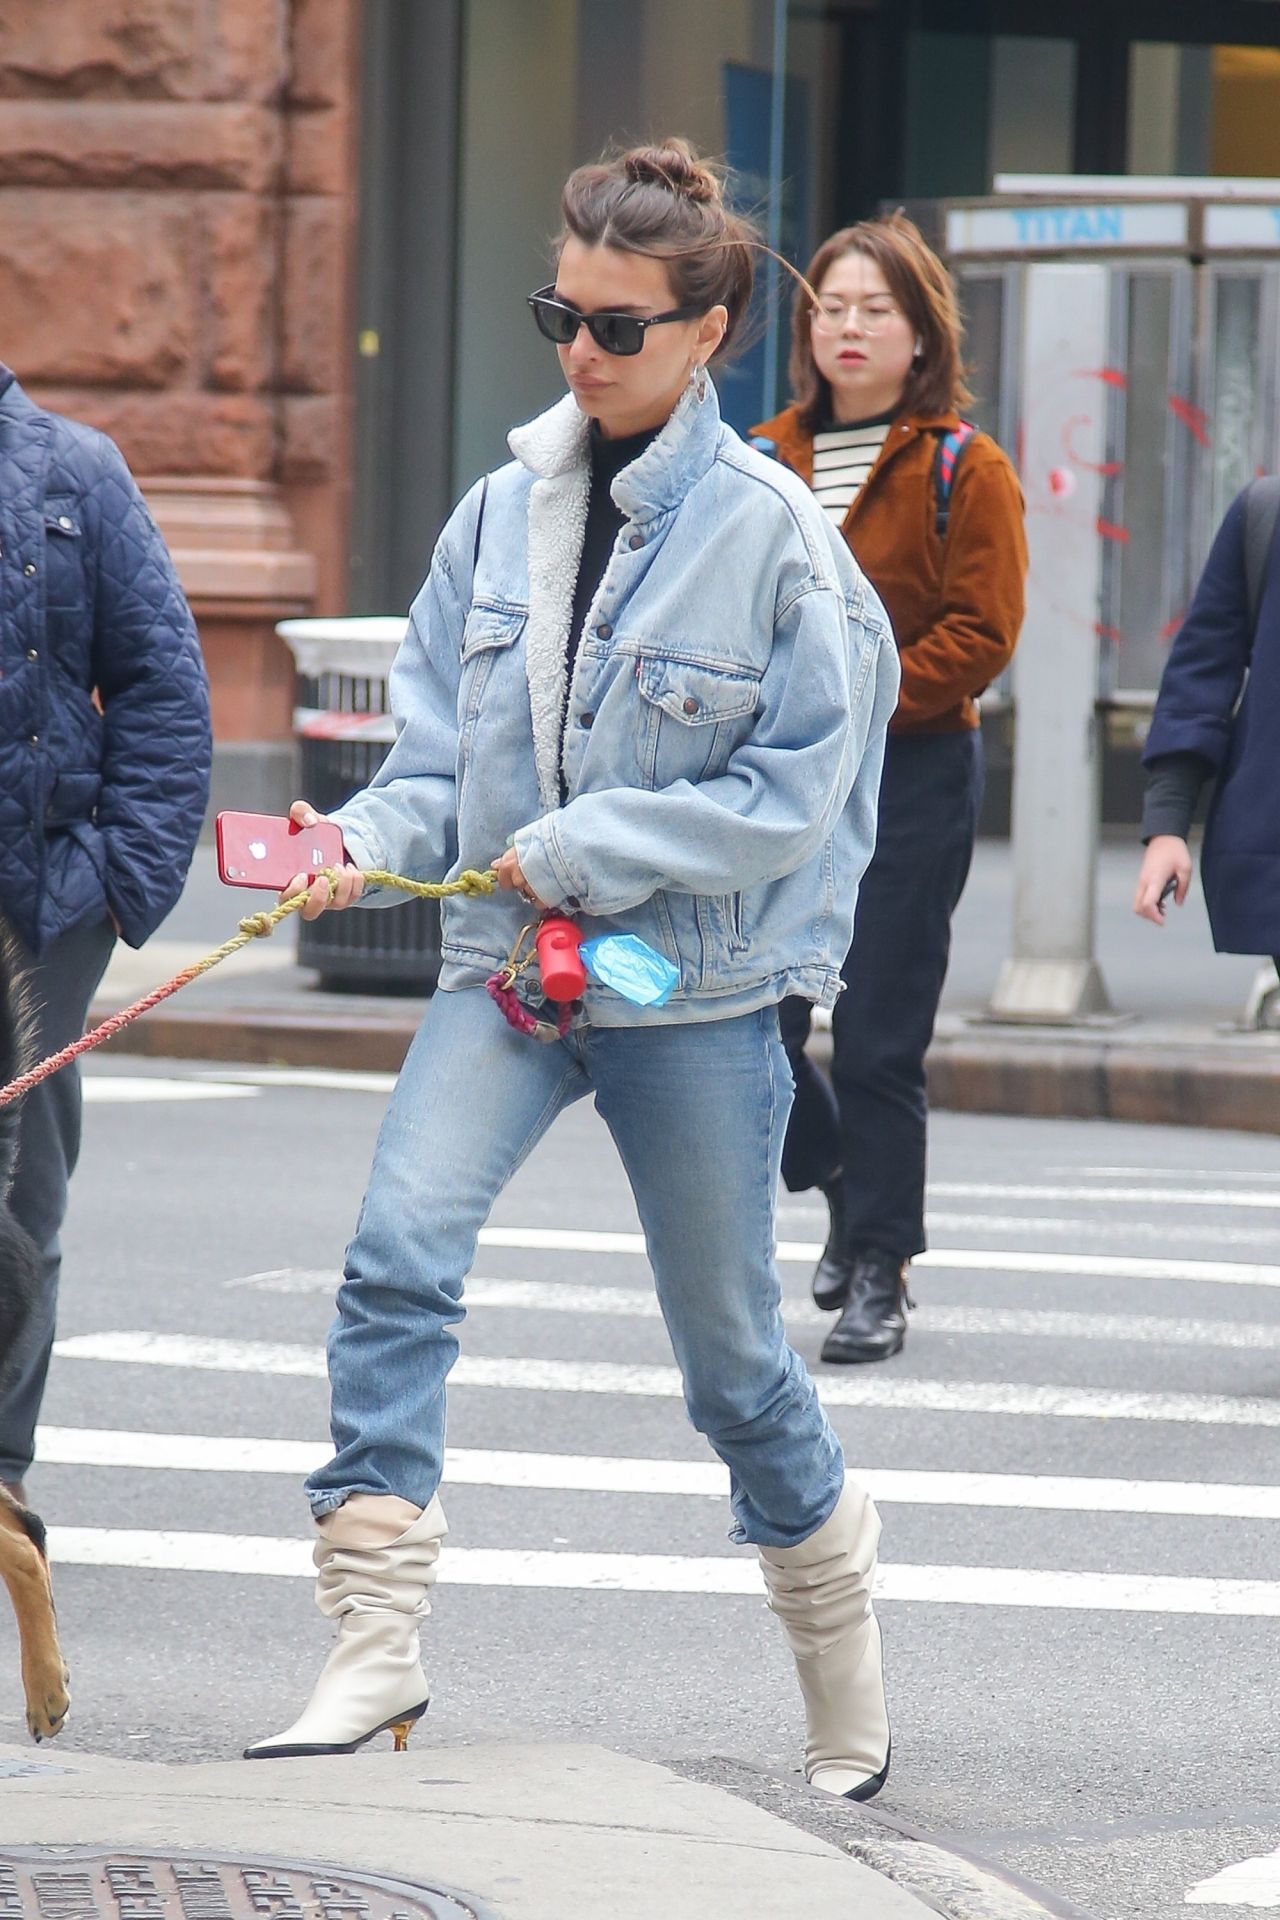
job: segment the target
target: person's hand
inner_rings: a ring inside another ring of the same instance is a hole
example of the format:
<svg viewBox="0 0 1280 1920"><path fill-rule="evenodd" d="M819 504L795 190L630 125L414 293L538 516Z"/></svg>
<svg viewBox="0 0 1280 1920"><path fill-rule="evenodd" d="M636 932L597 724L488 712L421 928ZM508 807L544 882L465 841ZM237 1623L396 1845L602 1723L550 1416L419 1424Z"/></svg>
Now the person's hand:
<svg viewBox="0 0 1280 1920"><path fill-rule="evenodd" d="M539 899L529 886L521 868L514 849L508 849L501 857L491 862L491 870L495 873L500 890L514 890L533 907L540 911L550 911L548 904Z"/></svg>
<svg viewBox="0 0 1280 1920"><path fill-rule="evenodd" d="M1134 912L1158 926L1163 926L1165 914L1160 897L1171 878L1177 881L1173 900L1180 906L1184 903L1192 876L1192 862L1186 841L1178 836L1166 834L1154 836L1147 846L1141 866L1134 901Z"/></svg>
<svg viewBox="0 0 1280 1920"><path fill-rule="evenodd" d="M307 874L297 874L282 891L279 897L282 903L304 892L308 893L307 904L300 910L303 920L313 921L326 911L346 909L360 898L364 885L364 875L356 866L347 865L340 869L332 886L326 876L320 876L308 887ZM289 818L298 826L309 827L322 823L325 819L305 800L297 800L289 808Z"/></svg>

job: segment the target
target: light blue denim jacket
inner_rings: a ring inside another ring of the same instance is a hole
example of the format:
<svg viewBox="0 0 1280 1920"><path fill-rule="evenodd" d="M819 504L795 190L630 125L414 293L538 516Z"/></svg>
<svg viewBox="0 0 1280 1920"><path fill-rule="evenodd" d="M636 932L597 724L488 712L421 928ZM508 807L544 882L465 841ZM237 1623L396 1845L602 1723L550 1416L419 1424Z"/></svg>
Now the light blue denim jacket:
<svg viewBox="0 0 1280 1920"><path fill-rule="evenodd" d="M576 914L587 933L635 933L678 965L681 984L663 1009L638 1009L606 987L588 986L585 1017L601 1027L712 1019L751 1011L793 992L830 1007L850 940L858 884L872 853L885 730L897 698L898 660L884 608L805 485L722 424L713 383L691 384L658 437L612 484L625 519L587 618L570 687L566 687L567 641L589 497L588 423L570 396L509 437L515 460L469 491L444 527L389 683L399 734L374 782L336 812L355 862L433 881L489 862L513 842L528 883L540 898ZM502 964L529 909L517 895L451 899L444 904L442 990L477 984ZM372 904L404 898L384 890Z"/></svg>

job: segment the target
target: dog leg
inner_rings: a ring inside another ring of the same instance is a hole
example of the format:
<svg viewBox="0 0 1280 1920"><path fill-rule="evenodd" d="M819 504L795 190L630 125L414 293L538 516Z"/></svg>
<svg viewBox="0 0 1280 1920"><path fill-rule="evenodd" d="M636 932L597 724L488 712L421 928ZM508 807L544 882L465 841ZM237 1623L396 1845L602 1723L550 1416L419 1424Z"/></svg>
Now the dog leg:
<svg viewBox="0 0 1280 1920"><path fill-rule="evenodd" d="M43 1546L43 1529L36 1516L16 1506L7 1496L0 1496L0 1576L8 1590L18 1625L28 1727L36 1742L53 1737L62 1729L69 1708L68 1677L59 1644L48 1565Z"/></svg>

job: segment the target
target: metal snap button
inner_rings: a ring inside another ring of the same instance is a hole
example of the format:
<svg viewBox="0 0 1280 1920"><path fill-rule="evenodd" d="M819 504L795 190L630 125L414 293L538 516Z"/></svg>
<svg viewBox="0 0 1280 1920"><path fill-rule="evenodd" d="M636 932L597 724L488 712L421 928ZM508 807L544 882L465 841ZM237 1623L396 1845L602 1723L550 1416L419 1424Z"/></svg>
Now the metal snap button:
<svg viewBox="0 0 1280 1920"><path fill-rule="evenodd" d="M30 577L34 576L37 572L37 565L33 562L29 562L25 564L23 571L25 576Z"/></svg>
<svg viewBox="0 0 1280 1920"><path fill-rule="evenodd" d="M33 648L27 651L26 658L30 661L35 662L39 657L38 650Z"/></svg>
<svg viewBox="0 0 1280 1920"><path fill-rule="evenodd" d="M73 525L69 516L61 515L58 519L58 523L59 527L65 530L71 530Z"/></svg>
<svg viewBox="0 0 1280 1920"><path fill-rule="evenodd" d="M34 747L38 746L39 742L39 735L34 733L29 736L28 742L29 746Z"/></svg>
<svg viewBox="0 0 1280 1920"><path fill-rule="evenodd" d="M614 630L611 624L607 622L602 622L596 629L597 636L606 641L611 638Z"/></svg>
<svg viewBox="0 0 1280 1920"><path fill-rule="evenodd" d="M691 715L696 714L700 709L700 704L696 698L691 696L686 698L683 704L683 710L686 714Z"/></svg>
<svg viewBox="0 0 1280 1920"><path fill-rule="evenodd" d="M589 729L593 724L595 716L593 711L586 711L580 717L580 725L584 728Z"/></svg>
<svg viewBox="0 0 1280 1920"><path fill-rule="evenodd" d="M643 534L635 533L630 536L629 545L632 550L637 550L643 547L645 543Z"/></svg>

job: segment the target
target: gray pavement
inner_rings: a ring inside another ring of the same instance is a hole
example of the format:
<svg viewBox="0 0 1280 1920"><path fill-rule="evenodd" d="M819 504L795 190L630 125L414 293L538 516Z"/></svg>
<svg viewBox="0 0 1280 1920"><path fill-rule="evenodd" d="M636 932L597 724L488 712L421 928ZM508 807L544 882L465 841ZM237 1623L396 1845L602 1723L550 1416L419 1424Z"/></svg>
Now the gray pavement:
<svg viewBox="0 0 1280 1920"><path fill-rule="evenodd" d="M868 1475L885 1513L880 1599L895 1723L895 1770L874 1807L834 1811L799 1780L800 1710L787 1655L743 1555L726 1543L727 1507L704 1446L686 1425L624 1178L596 1117L583 1105L566 1115L503 1196L471 1282L462 1358L452 1387L445 1501L453 1531L426 1641L434 1700L403 1764L433 1792L474 1757L485 1778L519 1780L527 1750L548 1747L548 1790L589 1747L726 1790L966 1919L1074 1906L1102 1920L1175 1920L1192 1894L1280 1845L1274 1778L1278 1355L1280 1191L1272 1142L1242 1134L942 1113L934 1122L929 1254L913 1276L919 1304L903 1356L880 1369L824 1369L807 1280L822 1220L805 1200L787 1198L780 1221L785 1314L854 1466ZM265 1776L232 1760L245 1740L296 1711L323 1655L326 1633L311 1603L299 1475L325 1449L324 1327L388 1085L384 1077L116 1058L90 1063L85 1148L68 1224L61 1326L32 1491L51 1526L61 1624L74 1671L72 1721L37 1765L141 1761L173 1770L163 1809L208 1793L219 1821L230 1775L265 1797ZM418 1822L418 1869L504 1908L502 1888L431 1850L436 1802ZM293 1843L351 1863L335 1774ZM0 1621L0 1741L21 1742L12 1632ZM1053 1896L980 1890L965 1902L961 1870L971 1858ZM605 1807L577 1813L565 1794L573 1843L612 1845ZM797 1885L820 1855L776 1835ZM372 1784L393 1761L368 1754L352 1763ZM683 1831L675 1819L644 1842L659 1852ZM141 1837L102 1821L82 1838ZM171 1826L169 1838L194 1847L195 1824Z"/></svg>
<svg viewBox="0 0 1280 1920"><path fill-rule="evenodd" d="M588 1745L440 1746L410 1759L383 1753L321 1761L207 1763L183 1768L72 1755L32 1763L12 1749L0 1749L0 1777L15 1765L0 1797L0 1850L5 1844L159 1849L171 1856L201 1850L232 1856L288 1858L399 1877L482 1905L491 1920L651 1920L657 1912L676 1920L761 1913L784 1920L858 1914L869 1920L926 1920L928 1909L910 1893L838 1847L723 1791L682 1778L665 1768Z"/></svg>

